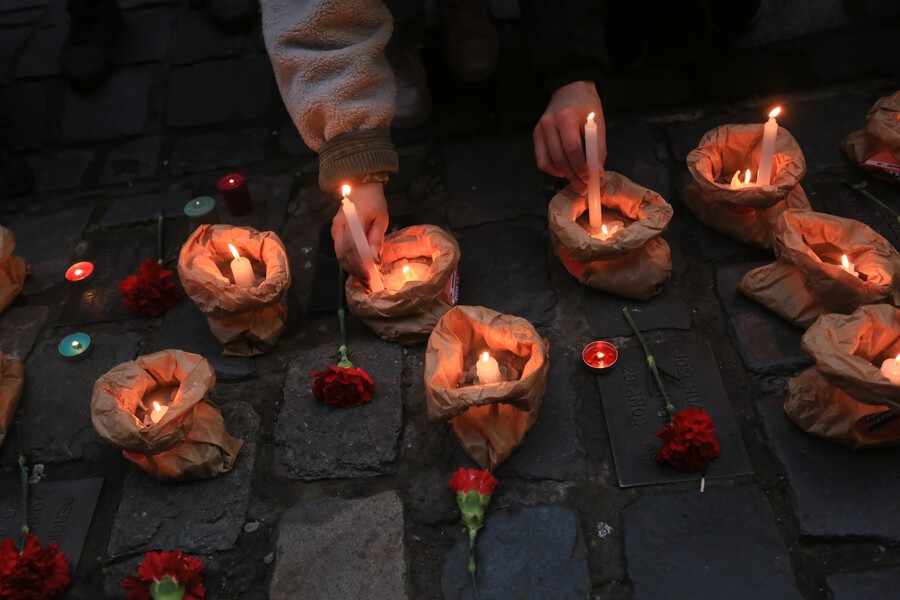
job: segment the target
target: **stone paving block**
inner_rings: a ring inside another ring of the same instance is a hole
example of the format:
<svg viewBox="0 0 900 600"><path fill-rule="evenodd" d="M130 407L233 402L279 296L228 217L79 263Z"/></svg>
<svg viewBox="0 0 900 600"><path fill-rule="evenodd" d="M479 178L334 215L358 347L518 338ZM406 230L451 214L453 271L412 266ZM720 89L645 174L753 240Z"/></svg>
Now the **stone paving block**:
<svg viewBox="0 0 900 600"><path fill-rule="evenodd" d="M524 441L501 467L498 476L502 478L508 474L531 479L543 479L564 480L584 472L586 468L582 461L586 453L580 442L577 421L582 400L597 392L589 373L583 368L580 349L576 351L566 347L558 340L550 339L550 370L548 383L536 422L526 435Z"/></svg>
<svg viewBox="0 0 900 600"><path fill-rule="evenodd" d="M47 6L45 22L48 25L54 26L67 24L69 20L69 16L66 8L67 0L49 0Z"/></svg>
<svg viewBox="0 0 900 600"><path fill-rule="evenodd" d="M42 8L37 9L29 9L7 13L2 16L2 21L4 25L12 26L17 25L28 25L37 23L46 11Z"/></svg>
<svg viewBox="0 0 900 600"><path fill-rule="evenodd" d="M156 222L160 213L166 218L175 217L184 217L184 205L191 200L191 193L187 190L169 190L171 191L134 193L114 200L106 210L100 221L100 228L106 228L145 222Z"/></svg>
<svg viewBox="0 0 900 600"><path fill-rule="evenodd" d="M807 186L813 191L829 213L846 218L854 219L867 225L887 239L896 248L900 248L900 224L895 217L876 203L844 183L856 184L864 181L868 182L867 190L896 211L900 205L900 191L893 185L875 181L865 176L856 169L843 173L819 173L809 176Z"/></svg>
<svg viewBox="0 0 900 600"><path fill-rule="evenodd" d="M895 595L900 587L900 569L873 571L853 573L840 573L832 575L826 578L826 584L829 591L829 599L834 600L856 600L864 598L874 599L879 598L889 598Z"/></svg>
<svg viewBox="0 0 900 600"><path fill-rule="evenodd" d="M551 284L548 263L549 241L544 233L519 225L496 224L456 236L462 252L459 266L460 278L460 304L481 305L503 313L524 318L534 325L546 323L552 318L552 311L558 300Z"/></svg>
<svg viewBox="0 0 900 600"><path fill-rule="evenodd" d="M504 600L514 598L551 598L564 599L587 598L592 590L588 567L588 555L577 514L569 508L556 505L542 505L509 510L493 511L489 509L486 524L478 534L476 550L479 592L482 600ZM446 600L467 600L473 597L471 581L467 568L468 554L468 537L460 527L457 531L458 542L446 556L441 581L441 589Z"/></svg>
<svg viewBox="0 0 900 600"><path fill-rule="evenodd" d="M172 174L178 176L185 174L213 170L226 167L231 167L264 160L266 156L265 147L270 135L266 128L251 128L234 131L225 131L181 137L176 141L170 163Z"/></svg>
<svg viewBox="0 0 900 600"><path fill-rule="evenodd" d="M71 150L49 155L29 155L27 160L33 171L35 180L35 190L39 192L53 191L80 187L84 179L85 174L93 162L95 155L94 151L82 150Z"/></svg>
<svg viewBox="0 0 900 600"><path fill-rule="evenodd" d="M771 448L786 472L793 510L798 523L801 535L829 538L874 538L890 544L900 542L900 522L886 516L896 514L900 509L900 476L895 467L900 457L900 449L864 450L853 450L813 436L793 424L783 411L783 398L759 401L759 415Z"/></svg>
<svg viewBox="0 0 900 600"><path fill-rule="evenodd" d="M222 355L222 347L210 331L206 318L187 296L165 314L161 330L151 351L173 348L177 348L204 356L215 370L218 381L227 382L242 381L255 375L256 371L254 358Z"/></svg>
<svg viewBox="0 0 900 600"><path fill-rule="evenodd" d="M803 330L784 320L761 305L738 292L736 286L750 270L769 262L738 263L717 269L716 276L716 292L724 308L737 349L746 367L755 373L774 373L779 372L792 373L812 362L800 346Z"/></svg>
<svg viewBox="0 0 900 600"><path fill-rule="evenodd" d="M49 317L49 308L45 306L10 306L0 317L0 350L5 354L10 354L22 361L30 354L39 333Z"/></svg>
<svg viewBox="0 0 900 600"><path fill-rule="evenodd" d="M27 9L37 8L46 6L48 0L5 0L5 1L0 9L0 13L16 11Z"/></svg>
<svg viewBox="0 0 900 600"><path fill-rule="evenodd" d="M139 134L143 131L147 116L152 74L148 71L115 69L108 79L97 90L85 95L80 95L67 88L65 96L60 137L64 143L70 143L111 139Z"/></svg>
<svg viewBox="0 0 900 600"><path fill-rule="evenodd" d="M10 73L14 58L17 52L27 41L29 37L30 31L24 28L19 28L15 29L7 29L0 31L0 81L5 81Z"/></svg>
<svg viewBox="0 0 900 600"><path fill-rule="evenodd" d="M404 552L404 524L403 505L395 491L387 491L370 497L351 500L331 499L315 504L295 505L282 515L278 528L275 568L269 590L270 600L293 600L297 598L308 600L380 598L407 599L407 568ZM347 569L347 558L352 556L353 569Z"/></svg>
<svg viewBox="0 0 900 600"><path fill-rule="evenodd" d="M183 65L214 58L221 58L238 55L243 47L246 35L242 33L232 34L221 31L212 21L206 10L193 10L181 14L180 18L172 38L169 54L174 65Z"/></svg>
<svg viewBox="0 0 900 600"><path fill-rule="evenodd" d="M25 78L58 75L60 71L59 62L60 50L67 35L68 31L66 27L53 27L37 30L31 38L22 53L18 61L15 73L17 78Z"/></svg>
<svg viewBox="0 0 900 600"><path fill-rule="evenodd" d="M738 46L744 48L764 46L778 41L791 40L817 33L832 31L846 27L849 21L844 4L841 0L793 0L786 2L775 0L762 0L759 18L755 25L745 34L738 38Z"/></svg>
<svg viewBox="0 0 900 600"><path fill-rule="evenodd" d="M870 16L878 18L887 18L900 17L900 4L891 0L861 0L861 3L865 10Z"/></svg>
<svg viewBox="0 0 900 600"><path fill-rule="evenodd" d="M168 45L174 17L173 10L149 10L127 11L123 13L124 21L121 33L118 37L115 59L117 65L121 65L160 60L165 56Z"/></svg>
<svg viewBox="0 0 900 600"><path fill-rule="evenodd" d="M204 63L193 66L170 70L167 106L167 124L172 127L186 127L225 122L232 118L247 119L260 118L268 112L272 101L274 78L270 61L265 55L250 59Z"/></svg>
<svg viewBox="0 0 900 600"><path fill-rule="evenodd" d="M887 75L895 75L900 58L900 48L896 43L900 28L896 25L892 28L884 28L872 31L859 31L834 35L818 39L800 40L797 44L797 54L806 64L811 74L823 81L835 81L865 74L883 73Z"/></svg>
<svg viewBox="0 0 900 600"><path fill-rule="evenodd" d="M401 371L402 350L399 345L378 340L369 335L364 338L355 337L351 346L353 364L366 370L376 383L371 402L351 409L328 406L312 396L310 372L322 370L336 363L334 356L338 342L300 353L289 365L284 384L284 401L275 428L275 472L283 476L304 480L374 476L390 472L397 455L402 424Z"/></svg>
<svg viewBox="0 0 900 600"><path fill-rule="evenodd" d="M579 286L579 303L590 327L592 335L596 339L628 335L632 333L622 314L622 307L628 307L641 330L647 330L663 328L682 329L689 329L692 321L690 308L681 296L681 279L687 266L685 259L678 245L672 239L668 240L672 254L673 273L662 292L647 301L639 301L624 298L583 285Z"/></svg>
<svg viewBox="0 0 900 600"><path fill-rule="evenodd" d="M703 494L693 491L680 495L647 495L632 503L622 514L628 578L633 582L634 600L667 598L681 600L697 598L726 598L734 600L755 600L760 598L799 599L803 597L797 588L788 551L775 526L775 517L764 494L756 489L708 489Z"/></svg>
<svg viewBox="0 0 900 600"><path fill-rule="evenodd" d="M605 164L605 169L622 174L638 184L654 191L667 199L669 195L669 182L668 171L665 164L659 161L654 151L656 146L652 133L647 125L639 121L621 121L615 120L607 123L607 143L609 154Z"/></svg>
<svg viewBox="0 0 900 600"><path fill-rule="evenodd" d="M90 207L81 207L54 213L19 217L8 225L16 237L16 254L26 259L31 267L31 273L26 281L26 293L40 291L63 281L65 271L69 264L69 258L93 211ZM45 235L52 230L53 236Z"/></svg>
<svg viewBox="0 0 900 600"><path fill-rule="evenodd" d="M291 156L311 155L315 154L303 141L295 125L291 120L287 120L281 127L278 136L278 146ZM393 183L395 177L392 175L389 185Z"/></svg>
<svg viewBox="0 0 900 600"><path fill-rule="evenodd" d="M99 178L101 183L108 184L129 183L136 180L154 177L158 173L161 142L161 138L149 137L143 137L116 148L110 150L105 164Z"/></svg>
<svg viewBox="0 0 900 600"><path fill-rule="evenodd" d="M289 174L274 176L248 176L248 185L254 208L246 215L235 217L228 214L227 208L217 194L217 206L221 222L239 226L249 226L261 231L272 231L279 232L287 217L287 206L290 199L293 182L293 176Z"/></svg>
<svg viewBox="0 0 900 600"><path fill-rule="evenodd" d="M40 147L46 122L46 109L49 85L41 83L33 84L19 84L9 87L0 94L0 117L8 118L4 133L12 147L18 149L34 149Z"/></svg>
<svg viewBox="0 0 900 600"><path fill-rule="evenodd" d="M32 462L53 463L86 459L96 454L104 443L94 429L90 415L90 402L94 381L114 366L133 359L139 338L133 333L116 335L102 334L92 335L92 348L89 356L77 362L66 361L58 354L58 344L64 335L59 333L51 338L38 344L25 363L26 382L17 415L24 433L23 440L26 452ZM5 444L0 453L0 463L6 465L14 463L17 452L14 444Z"/></svg>
<svg viewBox="0 0 900 600"><path fill-rule="evenodd" d="M808 171L835 166L847 165L848 160L839 147L841 143L852 131L860 128L864 125L866 113L870 110L876 99L857 95L841 95L789 105L785 105L783 114L778 118L779 126L785 127L796 139L803 151L807 164ZM809 174L802 183L805 187ZM760 122L765 119L762 115Z"/></svg>
<svg viewBox="0 0 900 600"><path fill-rule="evenodd" d="M244 441L231 471L214 479L179 483L175 484L156 481L135 465L131 466L123 485L121 499L115 516L109 541L108 554L111 559L134 553L158 549L179 549L192 554L205 554L232 549L241 531L249 502L252 474L256 457L256 437L259 426L259 416L250 405L244 402L234 402L220 406L229 434Z"/></svg>
<svg viewBox="0 0 900 600"><path fill-rule="evenodd" d="M448 142L443 148L448 216L448 220L452 228L461 228L531 215L546 219L546 201L541 190L541 176L535 166L531 136L522 134Z"/></svg>

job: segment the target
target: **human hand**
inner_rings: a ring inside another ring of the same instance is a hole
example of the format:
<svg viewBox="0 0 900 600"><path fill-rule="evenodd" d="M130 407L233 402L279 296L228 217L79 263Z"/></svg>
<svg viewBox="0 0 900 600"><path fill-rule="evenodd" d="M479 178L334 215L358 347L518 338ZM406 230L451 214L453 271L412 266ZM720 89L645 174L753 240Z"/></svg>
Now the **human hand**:
<svg viewBox="0 0 900 600"><path fill-rule="evenodd" d="M594 83L590 81L575 81L561 87L554 91L546 109L535 128L533 136L536 161L539 169L553 176L567 178L579 193L586 192L589 175L582 143L583 127L588 114L594 112L597 125L598 143L598 154L602 171L607 155L605 122L601 102Z"/></svg>
<svg viewBox="0 0 900 600"><path fill-rule="evenodd" d="M380 265L383 240L388 224L388 212L382 184L376 182L355 185L352 189L350 197L355 207L368 241L375 263ZM369 274L365 269L361 258L355 245L343 210L339 208L333 219L331 231L336 255L339 261L347 271L361 281L368 284Z"/></svg>

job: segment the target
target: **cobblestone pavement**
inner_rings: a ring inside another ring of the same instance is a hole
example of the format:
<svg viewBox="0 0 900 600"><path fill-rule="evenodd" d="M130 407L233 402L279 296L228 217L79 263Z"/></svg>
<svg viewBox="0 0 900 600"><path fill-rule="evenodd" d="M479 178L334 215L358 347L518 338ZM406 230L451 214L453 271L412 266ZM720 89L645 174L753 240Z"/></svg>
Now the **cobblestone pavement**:
<svg viewBox="0 0 900 600"><path fill-rule="evenodd" d="M81 97L66 89L55 61L65 34L64 0L4 0L0 5L0 111L8 141L27 156L38 178L33 194L0 202L0 220L17 235L18 251L33 267L24 293L0 319L0 347L25 359L27 383L19 412L23 442L32 463L43 464L45 482L103 477L103 484L68 598L121 598L118 583L147 550L180 548L204 558L210 598L469 598L465 537L447 480L457 466L472 466L446 424L426 419L423 384L424 347L389 345L350 318L349 334L354 360L377 378L374 402L354 411L328 411L311 400L309 371L329 364L338 342L337 322L320 281L332 281L327 226L336 204L316 188L316 157L301 143L279 99L259 32L226 35L213 28L202 9L182 0L121 0L127 19L116 71L98 91ZM787 379L809 361L798 346L800 333L735 294L734 284L750 266L771 257L710 232L696 221L677 195L688 175L683 159L705 131L719 124L758 122L776 101L787 108L779 123L797 137L810 167L802 183L815 209L863 220L900 248L900 227L885 212L841 184L867 179L839 153L838 142L860 125L875 100L900 86L900 11L893 0L764 1L760 23L733 46L698 32L695 16L673 13L642 68L615 73L605 84L610 168L663 195L676 209L667 238L675 257L675 275L664 295L645 304L621 300L584 288L568 275L549 247L545 205L554 188L532 166L530 131L545 102L532 88L511 3L497 2L502 48L500 76L470 87L454 81L441 57L438 30L428 33L427 58L437 108L430 124L395 135L403 171L387 185L393 223L432 223L451 231L463 248L461 302L526 317L551 343L550 383L535 427L496 475L501 479L479 542L482 598L894 598L900 578L900 451L854 452L810 437L792 425L781 410ZM165 259L171 266L188 231L181 209L192 196L215 195L214 181L232 169L247 173L256 204L252 215L225 220L278 232L288 248L293 276L288 327L273 352L255 359L222 357L200 313L187 298L160 319L127 319L114 286L155 251L156 214L165 215ZM618 316L626 304L634 311L650 342L686 361L734 419L730 475L708 479L702 495L696 479L620 488L603 403L617 403L613 374L597 376L581 366L579 351L591 339L613 339L631 357L637 344ZM92 428L88 407L93 381L114 364L169 346L201 353L213 363L219 379L212 393L232 433L246 440L233 472L214 481L158 484L104 443ZM60 281L65 267L80 256L103 264L92 285L93 309L105 322L79 325L78 291ZM62 363L55 346L64 335L83 329L92 335L96 351L81 363ZM15 431L0 452L0 501L17 495ZM900 207L900 189L872 181L873 193Z"/></svg>

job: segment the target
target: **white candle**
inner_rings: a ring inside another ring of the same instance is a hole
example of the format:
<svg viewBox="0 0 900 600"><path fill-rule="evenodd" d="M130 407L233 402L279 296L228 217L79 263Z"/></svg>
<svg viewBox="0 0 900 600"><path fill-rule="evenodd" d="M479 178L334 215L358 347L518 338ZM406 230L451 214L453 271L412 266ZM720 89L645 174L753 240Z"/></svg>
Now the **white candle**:
<svg viewBox="0 0 900 600"><path fill-rule="evenodd" d="M383 280L384 286L390 293L394 293L398 291L408 282L423 281L428 279L429 275L429 267L425 263L413 262L398 261L398 263L394 263L389 273L383 275Z"/></svg>
<svg viewBox="0 0 900 600"><path fill-rule="evenodd" d="M600 168L597 129L597 125L594 121L594 112L588 115L584 128L586 160L589 173L588 188L588 206L590 227L595 230L599 230L602 224L602 212L600 182Z"/></svg>
<svg viewBox="0 0 900 600"><path fill-rule="evenodd" d="M168 406L161 406L158 402L154 401L153 404L154 408L151 413L150 418L153 424L158 424L168 410Z"/></svg>
<svg viewBox="0 0 900 600"><path fill-rule="evenodd" d="M858 276L858 272L854 269L855 265L852 263L850 263L846 254L842 254L841 260L842 264L842 269L850 274L854 276Z"/></svg>
<svg viewBox="0 0 900 600"><path fill-rule="evenodd" d="M625 226L622 221L613 221L601 225L600 231L593 235L593 238L605 241L611 238Z"/></svg>
<svg viewBox="0 0 900 600"><path fill-rule="evenodd" d="M900 354L898 354L896 358L889 358L884 361L881 366L881 374L893 384L900 384Z"/></svg>
<svg viewBox="0 0 900 600"><path fill-rule="evenodd" d="M742 182L739 177L740 171L736 171L730 183L730 189L740 189L753 186L754 185L750 182L751 172L748 168L745 173L744 181Z"/></svg>
<svg viewBox="0 0 900 600"><path fill-rule="evenodd" d="M476 372L478 379L480 385L486 384L497 383L501 381L498 362L487 352L483 352L479 360L476 364Z"/></svg>
<svg viewBox="0 0 900 600"><path fill-rule="evenodd" d="M769 119L765 124L761 148L760 161L757 178L757 186L770 185L773 164L775 143L778 129L778 125L775 119L781 112L781 107L777 107L769 113Z"/></svg>
<svg viewBox="0 0 900 600"><path fill-rule="evenodd" d="M349 196L351 189L349 185L342 185L342 194L343 198L341 206L349 227L352 238L362 261L364 269L369 275L369 287L372 292L381 292L384 288L381 274L375 264L370 247L354 204L350 201Z"/></svg>
<svg viewBox="0 0 900 600"><path fill-rule="evenodd" d="M255 286L255 279L249 259L240 256L233 244L229 243L229 248L234 257L230 265L234 280L236 286L247 289Z"/></svg>

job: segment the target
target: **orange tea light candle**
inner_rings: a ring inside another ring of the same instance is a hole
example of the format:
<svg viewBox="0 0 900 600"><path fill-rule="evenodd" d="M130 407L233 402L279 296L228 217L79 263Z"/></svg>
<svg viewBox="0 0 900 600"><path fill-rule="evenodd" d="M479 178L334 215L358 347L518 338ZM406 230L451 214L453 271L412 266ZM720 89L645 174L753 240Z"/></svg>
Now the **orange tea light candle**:
<svg viewBox="0 0 900 600"><path fill-rule="evenodd" d="M900 354L898 354L896 358L889 358L884 361L883 362L880 369L882 375L889 380L892 384L896 385L900 384Z"/></svg>
<svg viewBox="0 0 900 600"><path fill-rule="evenodd" d="M618 355L617 348L611 343L604 341L594 341L587 345L582 352L583 363L593 370L598 371L604 371L609 368L617 361Z"/></svg>
<svg viewBox="0 0 900 600"><path fill-rule="evenodd" d="M160 405L159 402L154 401L153 404L154 408L150 416L151 421L154 425L159 423L159 422L165 415L169 407Z"/></svg>
<svg viewBox="0 0 900 600"><path fill-rule="evenodd" d="M79 284L85 283L92 278L94 271L94 264L88 261L81 261L70 266L65 273L65 277L69 282Z"/></svg>

